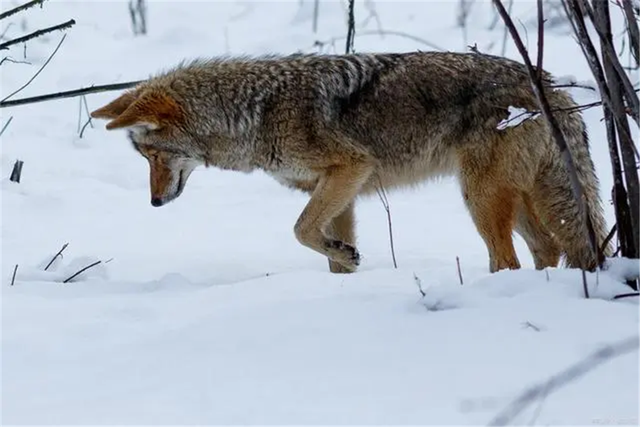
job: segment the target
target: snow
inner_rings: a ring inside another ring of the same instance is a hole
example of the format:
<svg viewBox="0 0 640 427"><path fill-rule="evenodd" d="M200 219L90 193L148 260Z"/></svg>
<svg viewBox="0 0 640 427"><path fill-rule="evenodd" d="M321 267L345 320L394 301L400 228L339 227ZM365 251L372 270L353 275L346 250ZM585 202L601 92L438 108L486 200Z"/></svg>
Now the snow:
<svg viewBox="0 0 640 427"><path fill-rule="evenodd" d="M181 198L159 209L150 205L147 162L133 151L122 132L107 132L100 120L77 135L87 118L77 98L1 110L0 125L13 118L2 137L0 162L2 169L2 424L442 424L486 424L528 388L544 381L601 348L638 335L638 298L612 299L629 291L623 280L638 274L638 260L613 259L609 270L586 275L590 299L585 299L581 272L561 268L536 271L524 241L515 237L523 269L489 274L487 252L466 211L456 182L444 179L413 189L389 193L398 270L391 261L385 210L376 197L360 201L357 208L359 248L364 258L358 274L330 275L325 259L297 243L292 227L308 198L286 189L261 172L250 175L196 168ZM312 33L313 1L247 2L149 2L148 36L134 38L129 27L127 2L51 1L29 13L24 28L19 17L7 33L8 38L74 18L77 22L46 69L17 98L87 86L140 79L194 56L319 50L340 51L344 48L345 2L321 1L317 35ZM477 4L465 38L456 24L456 2L357 2L356 51L403 51L428 48L403 32L450 50L463 51L476 42L480 51L500 50L502 32L486 30L492 17L488 1ZM522 424L638 425L638 351L611 359L542 400L535 402L513 421ZM2 64L2 97L28 81L59 42L59 32L30 44L23 59L22 46L6 53L31 64ZM588 67L572 37L553 33L546 40L545 67L558 76L575 76L575 82L591 80ZM615 221L610 201L610 167L601 110L585 111L609 225ZM118 94L114 92L87 96L88 109L96 109ZM514 11L523 22L535 9L535 2L515 2ZM15 159L24 160L22 183L8 182ZM592 99L592 91L571 89L578 102ZM83 267L102 260L69 283L61 283ZM45 272L44 268L66 242L70 244ZM511 43L506 55L520 59ZM460 259L461 286L455 257ZM380 28L395 33L375 35Z"/></svg>
<svg viewBox="0 0 640 427"><path fill-rule="evenodd" d="M504 130L511 127L515 127L521 124L527 120L534 119L538 118L541 114L537 112L531 112L524 108L509 106L508 108L509 116L505 119L500 121L497 126L497 130Z"/></svg>

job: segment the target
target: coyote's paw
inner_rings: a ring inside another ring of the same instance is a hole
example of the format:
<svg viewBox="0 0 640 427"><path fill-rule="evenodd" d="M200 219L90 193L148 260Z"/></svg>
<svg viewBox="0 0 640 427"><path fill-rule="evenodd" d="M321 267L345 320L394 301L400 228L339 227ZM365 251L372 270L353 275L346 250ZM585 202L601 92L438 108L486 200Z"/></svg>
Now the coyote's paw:
<svg viewBox="0 0 640 427"><path fill-rule="evenodd" d="M361 257L357 249L353 246L338 240L328 240L326 244L328 258L334 262L330 265L330 267L332 272L353 272L360 263ZM332 264L336 263L344 267L344 269L340 269Z"/></svg>

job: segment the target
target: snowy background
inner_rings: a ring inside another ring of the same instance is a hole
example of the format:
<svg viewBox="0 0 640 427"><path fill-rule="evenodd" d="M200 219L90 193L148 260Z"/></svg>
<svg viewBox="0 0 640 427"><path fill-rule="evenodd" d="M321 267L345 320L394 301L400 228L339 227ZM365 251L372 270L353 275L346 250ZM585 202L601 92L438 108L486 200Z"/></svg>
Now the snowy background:
<svg viewBox="0 0 640 427"><path fill-rule="evenodd" d="M4 424L288 424L292 423L337 424L486 424L526 388L538 384L601 347L638 334L638 299L611 300L614 295L630 291L621 281L626 270L638 269L637 261L617 264L611 272L587 275L593 299L584 299L580 271L557 269L536 272L522 238L515 239L523 270L489 275L487 251L465 209L455 180L440 180L415 189L389 193L398 269L392 268L385 211L378 198L364 199L357 206L359 248L364 258L357 275L331 275L324 257L298 244L291 230L308 197L284 188L261 173L246 175L201 168L194 172L182 197L162 209L149 204L148 165L126 140L124 132L105 132L104 122L94 121L80 139L77 127L87 121L79 98L1 109L0 125L14 117L1 140L2 254L2 420ZM50 1L43 7L1 23L8 39L74 18L77 23L43 73L16 98L101 84L143 79L186 58L214 55L344 51L346 2L321 0L317 34L312 33L313 1L149 1L147 36L133 36L126 1ZM475 43L482 52L501 53L502 25L491 31L491 3L478 1L465 36L456 23L458 1L403 1L356 1L356 51L405 51L435 48L463 51ZM513 421L522 424L638 424L638 351L610 361L531 406ZM50 55L63 34L55 33L2 53L29 64L2 64L2 98L25 83ZM578 46L564 28L547 32L544 67L558 76L592 79ZM609 224L613 224L610 167L599 108L585 112ZM535 56L535 1L517 0L513 13L528 30L528 45ZM87 96L88 109L94 110L119 95L115 92ZM20 185L7 180L16 158L25 161ZM107 260L66 285L60 281L96 260ZM591 101L594 95L585 89L572 91L579 102ZM68 241L64 255L44 273L43 268ZM421 39L375 34L380 30L406 33ZM507 44L507 56L520 60L511 42ZM455 257L459 258L464 283L461 287ZM14 265L19 265L14 286L10 286ZM2 1L2 11L19 2Z"/></svg>

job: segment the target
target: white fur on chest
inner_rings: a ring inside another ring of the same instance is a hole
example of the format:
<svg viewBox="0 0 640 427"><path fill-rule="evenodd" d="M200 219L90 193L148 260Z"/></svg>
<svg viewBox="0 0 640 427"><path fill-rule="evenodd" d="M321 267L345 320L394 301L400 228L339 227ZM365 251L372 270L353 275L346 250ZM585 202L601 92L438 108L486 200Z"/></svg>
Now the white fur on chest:
<svg viewBox="0 0 640 427"><path fill-rule="evenodd" d="M290 167L284 167L277 170L272 170L265 172L269 175L282 184L286 184L292 182L306 182L313 181L318 178L318 174L313 172L306 169Z"/></svg>

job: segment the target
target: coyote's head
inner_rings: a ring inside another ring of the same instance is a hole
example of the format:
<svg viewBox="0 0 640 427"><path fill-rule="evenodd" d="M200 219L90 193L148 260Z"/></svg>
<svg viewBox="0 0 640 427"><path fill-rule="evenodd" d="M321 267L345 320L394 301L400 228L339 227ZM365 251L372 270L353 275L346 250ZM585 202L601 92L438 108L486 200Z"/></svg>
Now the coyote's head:
<svg viewBox="0 0 640 427"><path fill-rule="evenodd" d="M184 112L176 100L166 93L150 89L141 88L130 92L127 92L103 107L92 112L92 118L111 119L105 129L128 129L129 138L135 149L148 160L150 167L151 204L156 207L161 206L175 199L182 193L188 178L195 167L203 163L201 153L196 152L197 146L189 143L189 138L185 131Z"/></svg>

